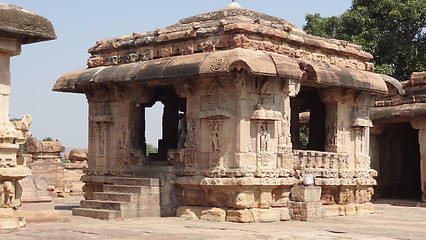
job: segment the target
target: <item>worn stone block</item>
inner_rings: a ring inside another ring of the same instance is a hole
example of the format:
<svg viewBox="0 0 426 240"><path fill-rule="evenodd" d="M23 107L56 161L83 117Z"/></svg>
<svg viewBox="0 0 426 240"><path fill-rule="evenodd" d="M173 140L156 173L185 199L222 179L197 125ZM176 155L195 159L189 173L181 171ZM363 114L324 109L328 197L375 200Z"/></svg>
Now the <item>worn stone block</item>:
<svg viewBox="0 0 426 240"><path fill-rule="evenodd" d="M287 203L289 200L290 192L290 188L277 188L272 191L272 196L273 200L271 204L272 207L287 207Z"/></svg>
<svg viewBox="0 0 426 240"><path fill-rule="evenodd" d="M268 191L267 191L260 193L260 208L264 208L265 209L270 208L273 201L272 200L272 193Z"/></svg>
<svg viewBox="0 0 426 240"><path fill-rule="evenodd" d="M227 212L226 221L230 222L247 223L254 222L254 219L252 214L249 210L245 209L247 210L228 210Z"/></svg>
<svg viewBox="0 0 426 240"><path fill-rule="evenodd" d="M208 192L207 193L207 198L208 204L209 206L222 207L227 207L228 203L228 197L226 193L219 191L210 191Z"/></svg>
<svg viewBox="0 0 426 240"><path fill-rule="evenodd" d="M255 200L255 194L252 192L237 192L235 193L231 193L229 198L228 201L228 206L231 207L239 209L254 208L259 206L259 202Z"/></svg>
<svg viewBox="0 0 426 240"><path fill-rule="evenodd" d="M295 185L291 190L291 192L290 196L292 201L299 202L309 202L320 201L321 195L321 187L311 186Z"/></svg>
<svg viewBox="0 0 426 240"><path fill-rule="evenodd" d="M280 215L280 221L287 221L291 220L289 208L275 208L279 211Z"/></svg>
<svg viewBox="0 0 426 240"><path fill-rule="evenodd" d="M292 220L307 221L312 221L323 218L324 214L323 212L322 205L320 202L296 202L290 201L290 215Z"/></svg>
<svg viewBox="0 0 426 240"><path fill-rule="evenodd" d="M206 205L207 201L206 196L206 192L202 190L198 189L185 188L178 192L178 196L177 196L179 201L182 205L199 206Z"/></svg>
<svg viewBox="0 0 426 240"><path fill-rule="evenodd" d="M202 210L200 219L210 221L220 222L224 222L226 219L226 212L224 209L218 208L212 208L210 209Z"/></svg>
<svg viewBox="0 0 426 240"><path fill-rule="evenodd" d="M193 206L180 206L182 207L178 207L176 211L176 217L186 218L189 219L193 219L197 220L200 219L202 211L206 209L205 207Z"/></svg>
<svg viewBox="0 0 426 240"><path fill-rule="evenodd" d="M270 209L250 209L249 211L252 213L253 219L256 222L276 222L281 220L281 213L280 209L276 209L272 208Z"/></svg>

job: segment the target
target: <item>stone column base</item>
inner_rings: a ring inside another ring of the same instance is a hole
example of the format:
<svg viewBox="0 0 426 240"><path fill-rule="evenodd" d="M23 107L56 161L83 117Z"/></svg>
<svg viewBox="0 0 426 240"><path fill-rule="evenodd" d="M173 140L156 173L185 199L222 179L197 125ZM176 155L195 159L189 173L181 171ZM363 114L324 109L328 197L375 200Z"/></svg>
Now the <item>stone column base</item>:
<svg viewBox="0 0 426 240"><path fill-rule="evenodd" d="M26 225L26 221L19 217L20 216L19 212L15 210L12 208L0 208L0 229L12 229L22 227Z"/></svg>
<svg viewBox="0 0 426 240"><path fill-rule="evenodd" d="M324 218L324 210L322 204L320 200L321 196L321 187L315 186L310 186L296 185L291 189L289 205L291 220L308 221L312 221Z"/></svg>

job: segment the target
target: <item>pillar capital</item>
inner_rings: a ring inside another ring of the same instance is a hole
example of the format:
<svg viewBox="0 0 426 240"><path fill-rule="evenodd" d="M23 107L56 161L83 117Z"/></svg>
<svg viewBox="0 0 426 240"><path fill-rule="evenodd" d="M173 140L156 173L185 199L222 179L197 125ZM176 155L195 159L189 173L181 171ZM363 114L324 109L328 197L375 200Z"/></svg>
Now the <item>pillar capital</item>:
<svg viewBox="0 0 426 240"><path fill-rule="evenodd" d="M418 119L411 120L410 122L413 128L420 130L425 129L426 129L426 116L424 116Z"/></svg>

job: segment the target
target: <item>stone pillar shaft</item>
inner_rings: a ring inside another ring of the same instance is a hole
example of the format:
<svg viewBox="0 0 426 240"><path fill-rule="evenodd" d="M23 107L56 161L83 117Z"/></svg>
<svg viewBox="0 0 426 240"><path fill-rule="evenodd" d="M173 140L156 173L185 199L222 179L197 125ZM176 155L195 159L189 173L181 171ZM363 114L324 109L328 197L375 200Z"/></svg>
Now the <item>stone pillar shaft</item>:
<svg viewBox="0 0 426 240"><path fill-rule="evenodd" d="M420 156L420 165L421 183L422 193L423 191L422 198L423 202L426 202L426 119L424 116L424 118L412 121L411 123L414 128L419 130L419 136Z"/></svg>

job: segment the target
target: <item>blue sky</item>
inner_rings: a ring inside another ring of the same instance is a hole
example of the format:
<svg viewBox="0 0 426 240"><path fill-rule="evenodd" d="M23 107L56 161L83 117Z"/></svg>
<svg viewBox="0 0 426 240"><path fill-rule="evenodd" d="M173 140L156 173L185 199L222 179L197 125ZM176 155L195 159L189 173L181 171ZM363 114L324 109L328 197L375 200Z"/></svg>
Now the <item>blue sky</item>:
<svg viewBox="0 0 426 240"><path fill-rule="evenodd" d="M75 0L71 1L49 0L13 0L4 2L17 5L47 18L53 23L58 39L56 40L23 46L21 55L12 58L11 64L12 90L10 101L10 118L19 118L26 114L30 114L33 118L31 129L34 137L41 139L47 137L60 138L64 146L68 148L87 148L88 134L88 108L85 96L80 94L62 93L52 92L51 89L58 78L65 73L86 68L86 62L89 57L87 50L94 45L97 40L116 37L137 32L145 32L171 25L183 18L223 8L229 4L231 0L198 1L194 0L177 1L173 0L154 1L134 0L113 1L109 0ZM319 13L323 16L339 15L349 8L351 4L351 0L301 0L297 1L283 0L265 0L261 1L247 0L238 0L239 4L244 8L279 17L295 24L300 28L305 24L304 16L309 13ZM157 107L147 114L147 125L151 126L147 131L147 142L156 145L156 139L160 138L161 130L161 107Z"/></svg>

